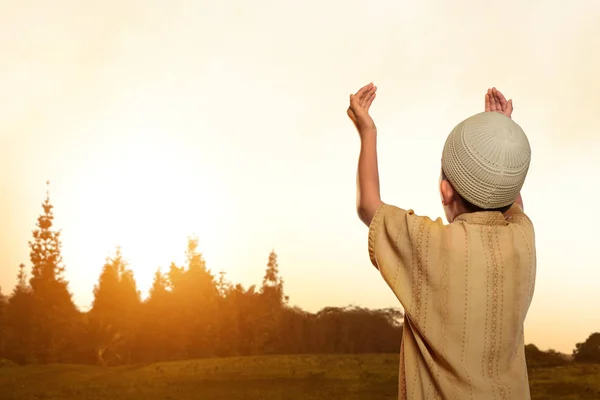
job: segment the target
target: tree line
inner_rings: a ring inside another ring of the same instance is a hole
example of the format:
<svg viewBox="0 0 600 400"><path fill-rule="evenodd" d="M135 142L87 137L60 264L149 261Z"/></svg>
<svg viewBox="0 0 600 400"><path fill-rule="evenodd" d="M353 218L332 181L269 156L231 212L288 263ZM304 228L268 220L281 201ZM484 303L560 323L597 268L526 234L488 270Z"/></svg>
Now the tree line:
<svg viewBox="0 0 600 400"><path fill-rule="evenodd" d="M146 299L141 299L134 275L119 248L106 260L94 289L93 305L89 311L81 312L74 303L65 276L65 267L62 259L60 231L54 228L53 206L48 195L42 205L43 211L39 217L29 245L31 267L30 272L23 263L19 266L16 286L9 296L0 295L0 357L20 364L39 363L78 363L112 365L180 360L205 357L308 353L357 353L398 352L400 347L402 313L397 309L369 309L358 307L327 307L314 314L290 305L278 267L277 254L273 251L269 254L262 283L248 288L228 281L224 272L215 275L209 270L194 238L188 239L185 265L171 264L166 272L156 271L152 286Z"/></svg>
<svg viewBox="0 0 600 400"><path fill-rule="evenodd" d="M94 299L90 311L82 312L76 306L69 291L62 258L60 231L53 226L53 207L47 195L29 245L31 271L23 263L19 266L16 285L11 294L5 297L0 290L0 357L20 364L41 363L75 363L109 365L171 361L197 358L275 354L362 353L399 353L402 330L402 312L397 309L370 309L358 307L326 307L314 314L289 305L275 252L270 252L261 285L247 287L228 281L224 272L213 276L199 250L197 238L188 238L185 265L171 264L165 274L157 269L148 297L142 300L133 274L119 248L106 260L94 289ZM552 350L544 352L531 343L525 347L528 366L554 366L572 362L600 362L600 333L594 333L585 342L577 344L571 357Z"/></svg>

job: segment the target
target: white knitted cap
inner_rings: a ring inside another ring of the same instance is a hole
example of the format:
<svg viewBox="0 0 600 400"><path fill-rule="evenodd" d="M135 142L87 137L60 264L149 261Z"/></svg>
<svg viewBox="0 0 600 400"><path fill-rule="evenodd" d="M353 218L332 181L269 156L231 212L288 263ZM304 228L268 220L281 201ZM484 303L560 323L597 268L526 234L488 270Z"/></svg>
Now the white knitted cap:
<svg viewBox="0 0 600 400"><path fill-rule="evenodd" d="M510 118L498 112L482 112L464 120L455 127L447 138L442 155L442 169L455 190L467 201L483 209L492 209L504 207L514 203L518 196L524 183L530 163L531 153L529 142L521 127Z"/></svg>

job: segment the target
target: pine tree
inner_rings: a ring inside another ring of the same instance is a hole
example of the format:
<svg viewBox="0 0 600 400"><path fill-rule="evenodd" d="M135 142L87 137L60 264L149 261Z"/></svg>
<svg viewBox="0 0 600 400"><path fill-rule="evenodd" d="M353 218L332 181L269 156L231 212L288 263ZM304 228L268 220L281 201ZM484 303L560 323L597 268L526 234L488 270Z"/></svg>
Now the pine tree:
<svg viewBox="0 0 600 400"><path fill-rule="evenodd" d="M169 267L169 271L166 273L168 284L169 289L173 292L183 290L184 278L184 273L185 269L176 265L176 263L172 262Z"/></svg>
<svg viewBox="0 0 600 400"><path fill-rule="evenodd" d="M98 283L94 288L94 299L90 313L96 316L100 319L112 319L115 312L118 311L119 306L117 293L119 292L120 278L119 264L122 262L122 257L119 249L117 248L116 257L112 259L108 256L99 277Z"/></svg>
<svg viewBox="0 0 600 400"><path fill-rule="evenodd" d="M227 296L227 294L231 288L232 286L231 282L229 282L226 278L226 272L224 271L220 271L219 273L219 277L216 283L216 286L219 296L223 298Z"/></svg>
<svg viewBox="0 0 600 400"><path fill-rule="evenodd" d="M28 291L30 288L28 284L27 277L26 266L22 262L19 266L19 271L17 275L17 284L15 288L14 293L19 292L17 291L23 292Z"/></svg>
<svg viewBox="0 0 600 400"><path fill-rule="evenodd" d="M236 303L236 298L238 294L231 282L227 280L225 271L220 271L216 284L218 295L218 317L215 316L218 332L218 339L215 340L218 350L217 354L220 356L239 355L239 315Z"/></svg>
<svg viewBox="0 0 600 400"><path fill-rule="evenodd" d="M169 335L169 329L173 326L172 322L173 314L171 307L171 294L168 288L169 284L167 277L159 269L155 272L153 283L149 291L149 295L143 306L143 316L138 336L138 359L143 362L156 361L169 361L172 347Z"/></svg>
<svg viewBox="0 0 600 400"><path fill-rule="evenodd" d="M48 193L42 205L43 213L38 217L37 228L33 232L33 240L29 242L32 267L32 276L30 280L30 284L34 300L34 316L35 324L34 343L36 356L40 362L53 362L58 361L62 358L69 344L72 319L76 317L77 311L68 289L68 285L63 275L65 270L62 260L61 251L60 231L53 229L54 216L52 211L53 207Z"/></svg>
<svg viewBox="0 0 600 400"><path fill-rule="evenodd" d="M122 311L124 335L124 345L121 351L121 363L130 363L132 360L132 355L136 346L135 335L140 324L141 298L132 270L127 268L125 263L122 263L120 274L120 301L122 305Z"/></svg>
<svg viewBox="0 0 600 400"><path fill-rule="evenodd" d="M155 272L152 286L149 291L149 300L163 300L168 293L169 282L167 278L159 269Z"/></svg>
<svg viewBox="0 0 600 400"><path fill-rule="evenodd" d="M33 236L34 240L29 242L30 250L30 259L32 263L32 277L30 283L35 294L49 289L51 285L57 282L66 288L66 284L63 275L65 269L62 262L61 249L60 232L56 230L52 229L54 217L52 210L53 206L50 201L48 192L42 207L44 212L38 218L37 229L33 231Z"/></svg>
<svg viewBox="0 0 600 400"><path fill-rule="evenodd" d="M281 344L280 335L282 331L281 323L281 319L287 297L284 297L283 286L283 279L280 277L277 259L277 255L273 249L270 254L262 284L260 295L261 295L261 306L258 312L261 328L258 337L258 346L261 352L266 353L270 353L277 352Z"/></svg>
<svg viewBox="0 0 600 400"><path fill-rule="evenodd" d="M277 259L277 255L273 249L270 255L264 277L262 282L261 293L269 297L269 300L275 304L282 305L289 299L284 297L283 286L283 280L279 274L279 269Z"/></svg>
<svg viewBox="0 0 600 400"><path fill-rule="evenodd" d="M185 278L187 286L187 290L191 294L196 294L205 304L203 305L210 305L216 301L217 289L215 278L208 269L203 256L198 249L198 239L193 237L188 239L188 248L186 254L188 264L188 268L185 272Z"/></svg>
<svg viewBox="0 0 600 400"><path fill-rule="evenodd" d="M28 284L27 279L27 275L24 264L20 264L17 279L17 283L8 301L6 310L5 357L20 364L30 363L35 361L35 356L33 352L33 329L34 325L33 316L33 298L31 289Z"/></svg>
<svg viewBox="0 0 600 400"><path fill-rule="evenodd" d="M180 267L172 263L167 274L171 293L169 297L173 312L170 318L171 323L169 328L171 335L173 357L177 359L194 358L212 355L216 352L217 327L216 323L217 317L217 307L218 293L214 276L206 267L206 263L198 248L198 238L190 237L187 244L186 258L187 262L186 267Z"/></svg>
<svg viewBox="0 0 600 400"><path fill-rule="evenodd" d="M1 287L0 288L0 359L5 358L6 331L7 321L6 315L7 307L7 301L6 296L3 295Z"/></svg>
<svg viewBox="0 0 600 400"><path fill-rule="evenodd" d="M185 284L185 290L183 291L184 313L187 313L187 324L190 335L187 339L189 355L193 357L200 357L213 355L216 349L217 331L216 321L217 317L217 303L218 293L214 276L208 270L204 259L198 248L198 238L190 237L186 254L188 263L188 267L184 274Z"/></svg>
<svg viewBox="0 0 600 400"><path fill-rule="evenodd" d="M169 317L171 324L167 329L171 337L170 350L170 356L174 359L184 359L188 357L188 326L190 322L188 316L190 313L188 309L189 300L186 294L186 272L184 267L180 267L174 262L172 262L166 275L170 294L170 300L169 305L172 311Z"/></svg>
<svg viewBox="0 0 600 400"><path fill-rule="evenodd" d="M90 322L96 335L93 341L98 361L102 364L113 362L128 362L131 357L134 336L137 326L140 307L140 295L133 275L122 255L120 248L118 246L114 257L107 259L100 276L99 281L94 290L94 299L90 315Z"/></svg>

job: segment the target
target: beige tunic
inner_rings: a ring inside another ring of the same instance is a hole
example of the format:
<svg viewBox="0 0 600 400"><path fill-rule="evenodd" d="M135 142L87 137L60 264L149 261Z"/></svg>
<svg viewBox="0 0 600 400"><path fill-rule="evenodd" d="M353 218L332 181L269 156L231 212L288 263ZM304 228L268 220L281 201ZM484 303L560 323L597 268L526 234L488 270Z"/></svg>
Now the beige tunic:
<svg viewBox="0 0 600 400"><path fill-rule="evenodd" d="M463 214L446 226L442 221L416 215L411 211L384 204L376 212L369 229L369 253L371 260L395 294L405 310L404 327L400 356L399 399L467 399L528 400L530 396L524 349L524 322L534 291L536 268L534 231L532 223L517 205L512 207L509 218L498 212L482 212Z"/></svg>

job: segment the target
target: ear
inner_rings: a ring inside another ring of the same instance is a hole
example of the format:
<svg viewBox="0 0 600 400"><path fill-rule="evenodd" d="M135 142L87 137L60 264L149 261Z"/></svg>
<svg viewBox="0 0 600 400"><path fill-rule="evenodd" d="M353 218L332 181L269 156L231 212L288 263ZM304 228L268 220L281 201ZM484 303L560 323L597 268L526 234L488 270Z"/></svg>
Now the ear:
<svg viewBox="0 0 600 400"><path fill-rule="evenodd" d="M442 180L440 183L440 191L442 198L442 204L445 206L449 206L456 201L456 193L450 182L446 180Z"/></svg>

